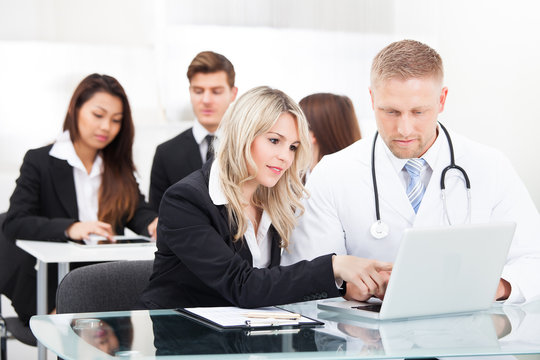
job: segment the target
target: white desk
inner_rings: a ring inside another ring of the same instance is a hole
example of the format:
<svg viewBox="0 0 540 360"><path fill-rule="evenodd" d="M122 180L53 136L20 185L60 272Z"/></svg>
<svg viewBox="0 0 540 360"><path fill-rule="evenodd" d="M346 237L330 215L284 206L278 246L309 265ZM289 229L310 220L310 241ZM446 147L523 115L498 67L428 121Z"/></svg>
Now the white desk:
<svg viewBox="0 0 540 360"><path fill-rule="evenodd" d="M93 247L84 247L69 243L23 240L17 240L16 245L37 259L37 315L43 315L47 313L47 264L52 263L58 263L58 282L60 282L69 270L69 263L78 262L95 262L129 260L153 260L156 249L155 244L149 245L132 245ZM46 348L38 341L38 359L43 360L47 358Z"/></svg>

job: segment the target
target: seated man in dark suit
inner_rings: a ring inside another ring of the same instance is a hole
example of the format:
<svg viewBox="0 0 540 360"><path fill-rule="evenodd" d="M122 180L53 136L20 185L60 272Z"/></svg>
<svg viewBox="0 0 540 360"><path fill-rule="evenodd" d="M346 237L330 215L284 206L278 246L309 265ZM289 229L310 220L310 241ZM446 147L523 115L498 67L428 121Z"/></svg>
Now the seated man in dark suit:
<svg viewBox="0 0 540 360"><path fill-rule="evenodd" d="M180 180L192 172L201 168L203 164L213 153L211 142L221 120L230 103L236 99L237 89L234 85L235 79L235 72L232 64L225 56L209 51L205 51L198 54L192 61L188 68L187 74L190 84L189 90L193 110L197 120L192 127L173 138L161 144L157 147L152 166L149 199L150 204L157 212L163 195L168 187Z"/></svg>

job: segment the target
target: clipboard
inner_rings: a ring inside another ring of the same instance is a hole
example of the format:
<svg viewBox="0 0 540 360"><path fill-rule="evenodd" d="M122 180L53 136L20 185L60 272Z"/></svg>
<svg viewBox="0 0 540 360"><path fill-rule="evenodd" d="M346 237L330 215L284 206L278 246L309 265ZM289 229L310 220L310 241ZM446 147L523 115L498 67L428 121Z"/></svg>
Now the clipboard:
<svg viewBox="0 0 540 360"><path fill-rule="evenodd" d="M323 322L274 306L251 309L247 309L235 307L206 307L178 308L174 310L180 314L188 317L213 328L223 331L230 330L243 330L251 332L273 330L277 334L281 330L287 330L304 328L319 327L324 325ZM289 314L293 317L299 317L295 320L278 318L285 314ZM265 317L253 317L258 314Z"/></svg>

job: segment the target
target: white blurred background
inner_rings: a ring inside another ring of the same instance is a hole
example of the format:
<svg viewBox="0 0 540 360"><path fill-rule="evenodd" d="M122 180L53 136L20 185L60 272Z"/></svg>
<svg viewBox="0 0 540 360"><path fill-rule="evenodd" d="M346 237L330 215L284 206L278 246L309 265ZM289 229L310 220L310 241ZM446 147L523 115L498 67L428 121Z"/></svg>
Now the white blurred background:
<svg viewBox="0 0 540 360"><path fill-rule="evenodd" d="M254 86L265 84L280 88L297 100L313 92L325 91L348 95L353 99L363 134L372 133L374 126L367 88L370 62L375 53L391 41L410 37L425 42L441 53L445 63L447 84L450 90L446 108L440 119L451 128L479 141L495 146L507 154L522 177L538 208L540 204L540 169L534 145L540 129L540 114L534 110L540 81L539 3L522 0L515 1L353 0L155 0L0 0L0 211L6 211L25 150L51 142L60 131L71 94L80 80L91 72L105 73L116 77L124 86L131 101L136 125L135 159L139 172L142 192L148 193L150 167L155 146L191 125L193 118L189 101L188 84L185 74L189 62L201 50L214 50L227 56L235 66L240 94Z"/></svg>
<svg viewBox="0 0 540 360"><path fill-rule="evenodd" d="M235 66L240 94L253 86L268 85L284 90L297 100L314 92L333 92L350 96L355 105L362 132L367 135L375 129L369 101L368 86L370 62L375 53L391 41L410 38L425 42L437 50L444 59L449 94L445 111L440 118L449 127L479 141L495 146L508 155L527 186L536 204L540 208L540 166L535 148L540 130L540 112L536 112L540 80L540 20L540 3L531 1L401 0L16 0L0 0L0 212L6 211L24 153L29 149L48 144L59 134L71 94L80 80L92 72L104 73L114 76L123 84L130 99L136 124L135 159L139 171L141 190L147 195L151 163L156 145L187 128L193 121L185 72L190 61L199 51L214 50L227 56ZM20 353L11 358L27 358Z"/></svg>

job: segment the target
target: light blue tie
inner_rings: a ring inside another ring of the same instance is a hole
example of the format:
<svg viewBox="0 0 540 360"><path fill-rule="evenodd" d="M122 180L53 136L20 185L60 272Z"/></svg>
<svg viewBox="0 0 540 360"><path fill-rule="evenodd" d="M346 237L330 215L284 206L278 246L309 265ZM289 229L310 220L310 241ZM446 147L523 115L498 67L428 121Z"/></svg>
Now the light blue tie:
<svg viewBox="0 0 540 360"><path fill-rule="evenodd" d="M405 168L409 175L410 179L407 189L407 195L412 206L416 214L423 197L425 190L424 185L421 180L421 174L423 169L425 165L425 160L421 158L415 158L413 159L409 159L407 163L405 164Z"/></svg>

